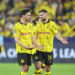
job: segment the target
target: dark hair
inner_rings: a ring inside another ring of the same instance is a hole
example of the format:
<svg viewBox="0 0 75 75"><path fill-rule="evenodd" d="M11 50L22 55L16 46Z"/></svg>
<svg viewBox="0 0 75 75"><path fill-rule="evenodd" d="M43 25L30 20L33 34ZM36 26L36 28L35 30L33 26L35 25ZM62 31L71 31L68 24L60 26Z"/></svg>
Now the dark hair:
<svg viewBox="0 0 75 75"><path fill-rule="evenodd" d="M47 13L47 10L43 10L45 9L39 11L40 14L42 12Z"/></svg>
<svg viewBox="0 0 75 75"><path fill-rule="evenodd" d="M33 20L33 24L36 25L36 21L40 20L39 19L39 17L37 17Z"/></svg>
<svg viewBox="0 0 75 75"><path fill-rule="evenodd" d="M30 12L30 9L25 9L24 11L23 9L20 15L22 18L22 15L24 15L29 12Z"/></svg>

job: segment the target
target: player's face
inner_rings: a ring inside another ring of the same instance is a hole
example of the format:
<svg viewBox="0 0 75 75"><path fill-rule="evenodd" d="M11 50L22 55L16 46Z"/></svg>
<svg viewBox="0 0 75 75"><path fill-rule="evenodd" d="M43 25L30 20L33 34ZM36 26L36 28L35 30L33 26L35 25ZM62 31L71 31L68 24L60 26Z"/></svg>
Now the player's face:
<svg viewBox="0 0 75 75"><path fill-rule="evenodd" d="M25 18L27 22L28 20L28 23L31 19L31 13L29 12L27 14L26 12Z"/></svg>
<svg viewBox="0 0 75 75"><path fill-rule="evenodd" d="M47 16L47 13L42 12L38 14L40 15L39 16L42 21L45 21Z"/></svg>

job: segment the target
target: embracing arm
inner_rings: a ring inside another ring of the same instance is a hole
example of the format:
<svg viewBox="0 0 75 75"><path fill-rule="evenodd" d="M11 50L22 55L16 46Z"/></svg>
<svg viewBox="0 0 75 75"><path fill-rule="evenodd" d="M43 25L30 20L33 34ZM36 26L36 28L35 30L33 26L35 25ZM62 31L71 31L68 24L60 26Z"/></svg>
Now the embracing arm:
<svg viewBox="0 0 75 75"><path fill-rule="evenodd" d="M17 43L24 48L29 49L33 49L28 46L24 46L21 42L18 37L16 37L14 38L16 43Z"/></svg>
<svg viewBox="0 0 75 75"><path fill-rule="evenodd" d="M37 34L34 34L36 35L32 37L32 41L40 50L43 49L43 46L40 46L37 41Z"/></svg>

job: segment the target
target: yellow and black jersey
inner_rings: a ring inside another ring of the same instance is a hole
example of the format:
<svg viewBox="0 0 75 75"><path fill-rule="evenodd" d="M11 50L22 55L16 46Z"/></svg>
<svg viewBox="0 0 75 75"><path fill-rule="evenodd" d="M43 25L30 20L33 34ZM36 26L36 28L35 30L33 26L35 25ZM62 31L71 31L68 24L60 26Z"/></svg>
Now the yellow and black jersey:
<svg viewBox="0 0 75 75"><path fill-rule="evenodd" d="M58 29L57 31L56 25L53 21L49 20L48 21L48 22L44 24L43 22L39 22L37 25L36 34L37 32L37 36L38 40L37 38L38 43L44 47L44 49L42 50L37 49L39 50L37 51L48 52L52 52L53 50L53 39L55 34L58 33Z"/></svg>
<svg viewBox="0 0 75 75"><path fill-rule="evenodd" d="M17 37L18 37L22 44L26 46L28 46L28 44L31 48L32 47L32 43L33 29L33 25L30 23L28 23L25 25L20 22L16 23L13 29L13 32L14 38ZM22 47L17 43L16 44L16 52L19 53L17 52L22 53L34 54L35 52L34 48L33 50L28 50Z"/></svg>

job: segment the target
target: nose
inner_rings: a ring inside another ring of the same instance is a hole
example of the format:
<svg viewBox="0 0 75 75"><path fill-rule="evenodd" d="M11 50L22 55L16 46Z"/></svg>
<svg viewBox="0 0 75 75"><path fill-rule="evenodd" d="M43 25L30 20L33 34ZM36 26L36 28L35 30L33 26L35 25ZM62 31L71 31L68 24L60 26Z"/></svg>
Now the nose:
<svg viewBox="0 0 75 75"><path fill-rule="evenodd" d="M31 18L31 17L32 16L28 17Z"/></svg>
<svg viewBox="0 0 75 75"><path fill-rule="evenodd" d="M42 17L41 15L40 18Z"/></svg>

